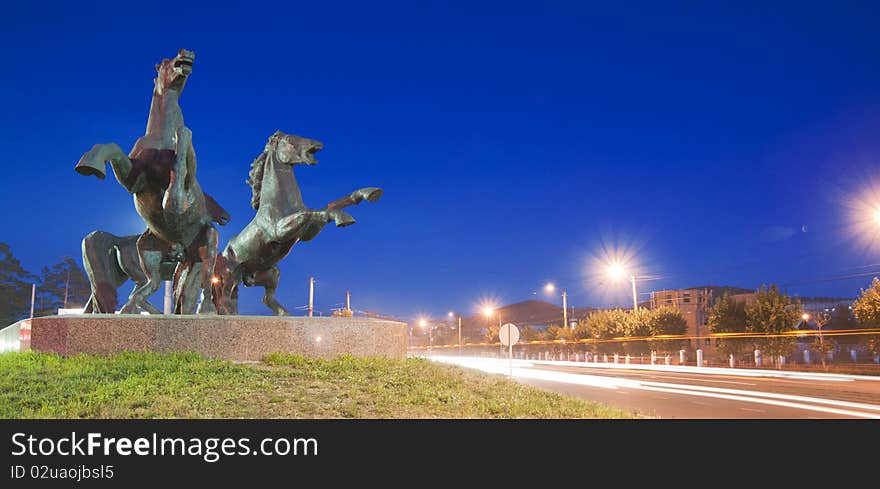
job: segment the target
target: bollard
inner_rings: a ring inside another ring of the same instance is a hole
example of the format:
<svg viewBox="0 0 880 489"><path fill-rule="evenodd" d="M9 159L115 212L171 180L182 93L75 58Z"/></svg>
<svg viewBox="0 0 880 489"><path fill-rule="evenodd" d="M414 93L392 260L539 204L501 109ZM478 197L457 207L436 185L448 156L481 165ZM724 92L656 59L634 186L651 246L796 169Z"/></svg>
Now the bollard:
<svg viewBox="0 0 880 489"><path fill-rule="evenodd" d="M614 363L617 364L618 362L619 355L616 353L613 355L614 359Z"/></svg>
<svg viewBox="0 0 880 489"><path fill-rule="evenodd" d="M608 363L608 358L607 354L604 354L603 357L603 361L604 363Z"/></svg>
<svg viewBox="0 0 880 489"><path fill-rule="evenodd" d="M651 365L655 365L656 361L656 353L655 351L651 351L651 358L650 356Z"/></svg>
<svg viewBox="0 0 880 489"><path fill-rule="evenodd" d="M874 359L874 363L876 363L880 364L880 356L875 356Z"/></svg>
<svg viewBox="0 0 880 489"><path fill-rule="evenodd" d="M755 348L754 352L754 356L755 364L757 367L761 367L762 365L761 351Z"/></svg>
<svg viewBox="0 0 880 489"><path fill-rule="evenodd" d="M630 364L630 355L627 354L625 357L625 362L626 364Z"/></svg>
<svg viewBox="0 0 880 489"><path fill-rule="evenodd" d="M734 368L735 366L735 358L733 354L730 354L729 357L729 364L730 368Z"/></svg>
<svg viewBox="0 0 880 489"><path fill-rule="evenodd" d="M685 349L681 349L679 353L680 361L680 365L684 365L686 360L686 351Z"/></svg>
<svg viewBox="0 0 880 489"><path fill-rule="evenodd" d="M665 357L665 363L666 365L670 365L671 363L671 358L669 354L668 353Z"/></svg>
<svg viewBox="0 0 880 489"><path fill-rule="evenodd" d="M810 354L810 350L804 350L803 352L805 365L806 363L808 366L811 362Z"/></svg>
<svg viewBox="0 0 880 489"><path fill-rule="evenodd" d="M856 363L857 361L857 352L855 349L851 349L850 352L853 363Z"/></svg>
<svg viewBox="0 0 880 489"><path fill-rule="evenodd" d="M702 367L703 365L703 353L702 349L698 349L696 350L697 358L697 367Z"/></svg>

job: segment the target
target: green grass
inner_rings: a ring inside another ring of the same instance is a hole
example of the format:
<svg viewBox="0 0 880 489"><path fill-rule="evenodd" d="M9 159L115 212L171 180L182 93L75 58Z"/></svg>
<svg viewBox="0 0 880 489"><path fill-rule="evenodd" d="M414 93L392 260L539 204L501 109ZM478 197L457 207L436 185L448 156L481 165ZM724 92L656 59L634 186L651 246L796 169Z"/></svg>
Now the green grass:
<svg viewBox="0 0 880 489"><path fill-rule="evenodd" d="M282 354L268 355L262 364L247 365L209 359L193 354L124 353L107 356L81 355L66 358L51 354L26 352L0 354L0 418L628 418L633 416L620 410L512 382L503 377L413 358L403 360L343 357L329 360Z"/></svg>

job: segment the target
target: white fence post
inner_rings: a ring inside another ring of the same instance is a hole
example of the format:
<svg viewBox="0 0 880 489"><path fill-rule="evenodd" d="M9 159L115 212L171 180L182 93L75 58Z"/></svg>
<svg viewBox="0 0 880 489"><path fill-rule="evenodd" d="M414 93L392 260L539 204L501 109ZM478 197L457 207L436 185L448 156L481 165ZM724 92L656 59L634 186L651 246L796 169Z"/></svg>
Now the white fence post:
<svg viewBox="0 0 880 489"><path fill-rule="evenodd" d="M696 350L697 358L697 367L702 367L703 365L703 353L702 349L698 349Z"/></svg>
<svg viewBox="0 0 880 489"><path fill-rule="evenodd" d="M680 361L680 365L684 365L686 360L686 351L685 349L681 349L679 352Z"/></svg>
<svg viewBox="0 0 880 489"><path fill-rule="evenodd" d="M810 350L807 349L803 351L804 359L805 364L808 364L808 366L811 362L810 354Z"/></svg>
<svg viewBox="0 0 880 489"><path fill-rule="evenodd" d="M730 368L734 368L735 366L735 358L734 354L730 354L729 357L729 364Z"/></svg>
<svg viewBox="0 0 880 489"><path fill-rule="evenodd" d="M759 349L755 349L754 352L754 358L756 366L758 367L762 366L762 363L761 352Z"/></svg>

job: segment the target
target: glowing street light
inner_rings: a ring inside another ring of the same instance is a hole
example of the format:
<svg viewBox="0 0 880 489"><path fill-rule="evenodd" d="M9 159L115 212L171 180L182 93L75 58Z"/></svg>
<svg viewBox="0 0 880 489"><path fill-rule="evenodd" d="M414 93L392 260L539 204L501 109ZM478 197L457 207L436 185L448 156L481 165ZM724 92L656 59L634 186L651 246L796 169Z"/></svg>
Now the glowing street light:
<svg viewBox="0 0 880 489"><path fill-rule="evenodd" d="M638 303L636 285L636 276L629 273L624 265L618 261L614 261L606 265L605 272L609 279L616 282L623 280L628 274L630 278L632 287L634 311L638 311Z"/></svg>

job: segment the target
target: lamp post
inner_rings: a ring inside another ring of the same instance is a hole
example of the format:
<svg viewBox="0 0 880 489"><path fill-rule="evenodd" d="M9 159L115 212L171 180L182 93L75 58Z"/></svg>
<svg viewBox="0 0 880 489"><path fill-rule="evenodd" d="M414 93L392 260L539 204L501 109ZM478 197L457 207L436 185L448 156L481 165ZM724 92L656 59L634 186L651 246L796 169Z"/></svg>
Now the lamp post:
<svg viewBox="0 0 880 489"><path fill-rule="evenodd" d="M575 329L568 324L567 306L567 293L564 289L561 294L562 296L563 322L563 329L568 328ZM552 293L557 289L553 283L547 283L544 288L545 292Z"/></svg>
<svg viewBox="0 0 880 489"><path fill-rule="evenodd" d="M430 353L432 345L432 339L431 330L428 325L428 322L424 319L420 319L419 324L420 326L426 329L426 332L428 336L428 346L427 351Z"/></svg>
<svg viewBox="0 0 880 489"><path fill-rule="evenodd" d="M462 319L460 315L458 315L458 356L461 357L462 339L461 335L461 331ZM448 317L453 318L455 315L452 311L448 312Z"/></svg>

